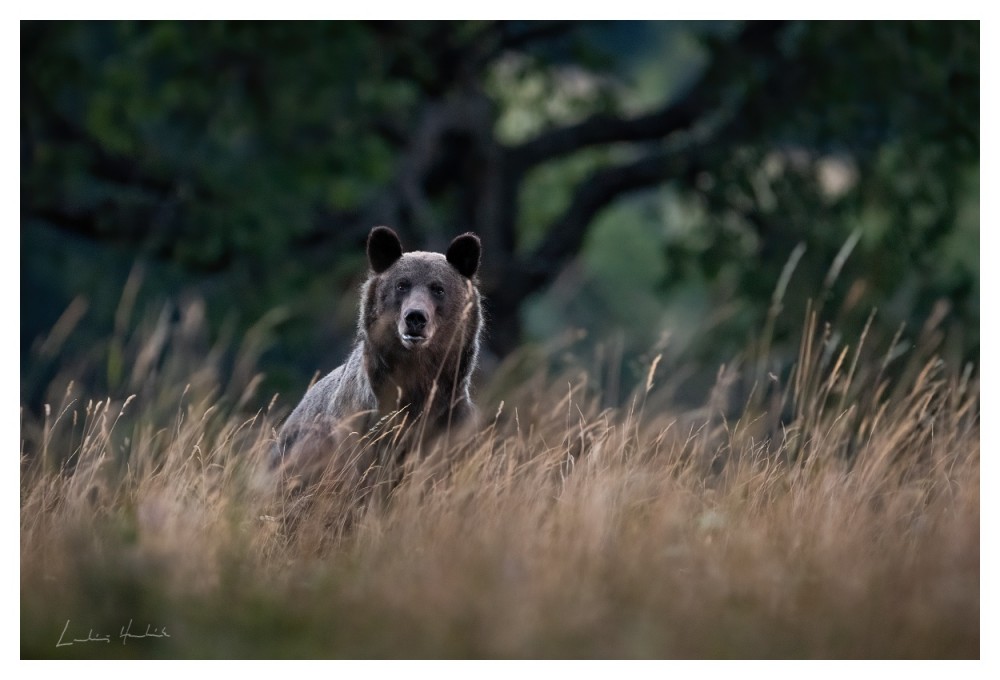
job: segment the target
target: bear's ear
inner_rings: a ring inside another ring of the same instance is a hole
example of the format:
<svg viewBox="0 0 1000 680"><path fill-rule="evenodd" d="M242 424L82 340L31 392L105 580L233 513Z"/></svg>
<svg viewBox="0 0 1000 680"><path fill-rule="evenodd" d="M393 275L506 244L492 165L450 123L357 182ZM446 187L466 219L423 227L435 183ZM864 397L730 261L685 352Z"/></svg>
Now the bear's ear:
<svg viewBox="0 0 1000 680"><path fill-rule="evenodd" d="M472 278L477 271L480 263L481 251L480 239L473 233L469 232L455 238L451 243L446 254L446 260L467 278Z"/></svg>
<svg viewBox="0 0 1000 680"><path fill-rule="evenodd" d="M367 242L367 255L371 269L377 274L384 272L402 256L402 245L396 233L390 228L383 226L376 226L370 231Z"/></svg>

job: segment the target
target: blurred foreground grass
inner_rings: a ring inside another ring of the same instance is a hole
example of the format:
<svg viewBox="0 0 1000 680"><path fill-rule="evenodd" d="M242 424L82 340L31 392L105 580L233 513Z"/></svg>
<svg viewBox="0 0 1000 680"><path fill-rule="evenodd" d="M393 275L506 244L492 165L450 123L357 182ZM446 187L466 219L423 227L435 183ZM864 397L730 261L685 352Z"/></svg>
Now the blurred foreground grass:
<svg viewBox="0 0 1000 680"><path fill-rule="evenodd" d="M131 371L135 397L81 395L66 380L54 386L52 402L38 419L22 409L21 533L21 655L25 658L439 657L848 658L977 658L979 654L979 369L948 366L927 352L913 351L905 369L888 371L898 348L868 348L863 337L842 346L810 320L803 330L799 359L785 377L737 367L720 371L717 386L702 408L677 407L670 395L670 367L651 360L646 381L621 408L602 408L601 367L573 363L557 371L526 351L502 365L481 398L483 430L410 466L388 502L369 505L348 530L339 522L349 501L336 495L317 495L293 532L277 519L281 502L269 496L259 470L276 425L298 395L282 395L280 411L256 407L251 351L237 352L240 379L221 380L216 353L182 352L183 342L158 326L114 360ZM753 385L735 403L735 384Z"/></svg>

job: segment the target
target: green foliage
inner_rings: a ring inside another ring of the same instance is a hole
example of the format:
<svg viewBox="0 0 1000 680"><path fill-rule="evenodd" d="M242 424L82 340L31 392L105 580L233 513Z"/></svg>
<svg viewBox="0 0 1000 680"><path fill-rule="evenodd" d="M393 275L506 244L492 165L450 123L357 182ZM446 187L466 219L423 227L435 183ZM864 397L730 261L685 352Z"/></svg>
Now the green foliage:
<svg viewBox="0 0 1000 680"><path fill-rule="evenodd" d="M521 340L547 341L570 327L586 327L595 342L622 335L636 353L666 332L674 336L674 351L709 370L768 323L775 287L794 249L806 246L780 303L798 319L810 302L855 331L877 306L876 332L890 337L903 322L915 332L941 308L957 357L978 355L979 299L979 25L974 22L789 22L758 42L742 38L763 25L737 22L234 22L28 22L21 25L22 377L33 379L32 354L73 299L82 298L87 310L64 346L66 360L112 332L119 291L137 259L145 272L138 305L158 310L165 300L204 297L214 338L226 327L242 332L277 307L287 310L279 344L267 355L276 390L301 384L318 365L333 366L352 333L364 234L379 221L398 227L411 247L438 246L456 232L478 228L486 240L485 294L496 303L493 321ZM587 196L588 181L660 152L693 167L621 189L569 231L579 244L545 260L541 282L517 289L526 267L565 217ZM550 133L637 119L673 105L695 107L693 122L667 132L619 135L598 143L582 141L511 176L505 155ZM711 339L685 346L694 324L711 330ZM779 344L795 331L778 316L774 332ZM21 386L23 396L37 398L41 383Z"/></svg>
<svg viewBox="0 0 1000 680"><path fill-rule="evenodd" d="M967 357L978 354L978 25L958 23L806 23L791 31L787 48L802 75L789 77L795 89L774 91L747 108L747 114L761 117L760 133L696 178L695 189L633 199L647 211L608 208L606 218L624 242L590 242L589 258L613 266L616 250L629 248L636 219L659 225L660 236L645 240L646 248L663 250L667 271L657 288L666 311L702 299L695 316L709 322L723 313L713 344L690 348L692 362L725 355L719 348L735 349L761 329L777 279L796 243L808 246L783 303L787 309L804 309L809 300L831 303L828 313L860 329L872 307L880 309L876 328L890 336L902 322L916 332L939 301L948 308L951 330L962 337ZM647 338L688 326L691 314L650 315L623 290L605 303L593 296L579 306L607 305L593 316L611 312L617 302L637 312L621 323L629 338ZM861 237L833 281L828 280L837 255L856 231ZM624 266L599 276L607 282L641 281L640 272ZM779 323L778 336L786 337L796 329ZM743 77L750 88L754 77L752 63Z"/></svg>
<svg viewBox="0 0 1000 680"><path fill-rule="evenodd" d="M31 164L23 181L32 212L96 209L107 203L118 208L97 225L106 236L135 240L153 252L162 252L187 267L211 267L224 258L248 256L266 260L287 248L291 239L312 229L313 213L334 195L338 207L354 208L365 194L389 179L391 152L370 134L367 119L406 110L410 98L407 86L390 81L385 88L358 87L356 83L382 79L372 39L353 25L291 23L232 24L60 23L26 27L26 143L39 144L39 161L71 163L68 167L39 162ZM47 128L53 118L77 133L70 148L52 147ZM66 183L46 192L39 189L52 177Z"/></svg>

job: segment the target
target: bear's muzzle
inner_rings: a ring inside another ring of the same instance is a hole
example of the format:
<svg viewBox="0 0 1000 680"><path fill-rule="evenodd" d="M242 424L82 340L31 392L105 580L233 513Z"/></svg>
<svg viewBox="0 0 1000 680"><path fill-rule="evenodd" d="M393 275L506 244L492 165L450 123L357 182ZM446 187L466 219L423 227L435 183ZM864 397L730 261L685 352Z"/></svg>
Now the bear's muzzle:
<svg viewBox="0 0 1000 680"><path fill-rule="evenodd" d="M433 334L433 308L427 295L418 290L413 292L405 302L398 325L398 331L401 342L406 349L413 349L427 343Z"/></svg>

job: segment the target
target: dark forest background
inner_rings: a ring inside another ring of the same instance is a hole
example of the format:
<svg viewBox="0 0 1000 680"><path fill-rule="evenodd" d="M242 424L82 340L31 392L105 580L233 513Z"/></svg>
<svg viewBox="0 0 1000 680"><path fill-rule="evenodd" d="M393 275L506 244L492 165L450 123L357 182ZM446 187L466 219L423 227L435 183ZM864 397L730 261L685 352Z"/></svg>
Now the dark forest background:
<svg viewBox="0 0 1000 680"><path fill-rule="evenodd" d="M706 390L722 361L768 356L759 373L785 371L796 354L807 307L846 336L857 337L876 307L869 335L907 350L907 338L932 335L931 346L953 361L979 361L979 23L966 22L433 22L24 22L21 28L21 399L35 409L60 375L70 376L98 395L132 392L127 363L156 361L145 343L129 345L134 330L171 328L170 340L187 342L191 352L220 352L236 371L245 355L233 349L252 336L263 377L262 404L276 391L293 404L314 372L340 364L354 334L358 286L365 274L364 239L372 225L391 225L410 249L441 249L458 233L475 230L485 242L482 283L489 319L485 373L520 348L557 345L571 329L585 329L574 352L615 352L623 364L621 383L636 379L641 358L662 351L668 365L686 371L686 391Z"/></svg>

